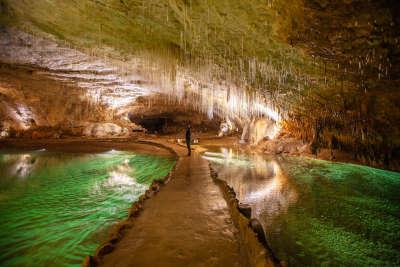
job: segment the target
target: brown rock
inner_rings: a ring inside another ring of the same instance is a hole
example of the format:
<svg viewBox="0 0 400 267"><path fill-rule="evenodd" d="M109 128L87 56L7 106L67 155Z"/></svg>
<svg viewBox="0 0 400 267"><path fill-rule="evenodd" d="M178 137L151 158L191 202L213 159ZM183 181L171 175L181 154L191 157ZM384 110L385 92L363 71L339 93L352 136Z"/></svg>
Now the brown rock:
<svg viewBox="0 0 400 267"><path fill-rule="evenodd" d="M113 244L109 243L106 243L97 250L96 255L103 256L101 255L105 255L111 253L114 249L114 248Z"/></svg>
<svg viewBox="0 0 400 267"><path fill-rule="evenodd" d="M88 256L90 255L86 256L81 266L84 267L92 267L96 266L96 262L93 256Z"/></svg>
<svg viewBox="0 0 400 267"><path fill-rule="evenodd" d="M251 219L251 206L247 204L241 203L239 203L238 208L239 210L246 218Z"/></svg>

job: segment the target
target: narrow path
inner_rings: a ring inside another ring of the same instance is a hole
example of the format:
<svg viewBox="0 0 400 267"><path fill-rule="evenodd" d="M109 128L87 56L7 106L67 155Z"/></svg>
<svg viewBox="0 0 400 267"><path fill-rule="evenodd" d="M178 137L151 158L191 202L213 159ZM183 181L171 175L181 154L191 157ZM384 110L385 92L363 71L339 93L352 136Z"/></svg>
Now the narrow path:
<svg viewBox="0 0 400 267"><path fill-rule="evenodd" d="M136 266L140 267L167 266L175 267L182 266L224 266L240 266L239 243L236 236L236 229L231 220L227 205L219 188L212 180L207 162L197 153L193 153L191 157L181 157L177 164L175 174L168 184L162 188L158 194L145 202L144 210L135 221L132 228L128 230L113 252L104 256L101 266Z"/></svg>

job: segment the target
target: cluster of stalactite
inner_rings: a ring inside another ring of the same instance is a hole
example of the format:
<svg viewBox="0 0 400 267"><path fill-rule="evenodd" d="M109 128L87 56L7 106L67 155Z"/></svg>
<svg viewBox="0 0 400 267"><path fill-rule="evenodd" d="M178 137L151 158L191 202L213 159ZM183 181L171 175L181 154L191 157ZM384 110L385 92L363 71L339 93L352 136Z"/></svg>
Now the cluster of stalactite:
<svg viewBox="0 0 400 267"><path fill-rule="evenodd" d="M6 14L0 18L12 25L15 18L21 17L16 23L34 32L37 28L65 40L80 49L87 48L92 55L102 56L117 51L113 56L129 60L136 57L144 58L144 72L164 88L171 97L181 99L183 94L182 81L192 80L190 87L197 97L192 103L196 103L199 110L212 116L214 107L213 99L232 100L230 106L235 106L226 112L237 114L241 117L260 116L259 101L271 105L273 110L279 110L282 105L276 104L284 94L293 95L292 88L300 91L312 80L307 72L302 71L308 63L307 59L288 45L273 38L276 25L272 22L277 16L273 1L253 1L249 4L241 1L228 2L190 1L115 1L111 0L102 2L82 1L76 4L62 3L54 3L46 1L30 1L19 3L2 0L2 6ZM225 88L225 96L221 97L218 92L220 86ZM53 13L44 15L43 11L53 7ZM51 27L47 27L48 20L52 20ZM153 58L145 59L150 53ZM203 104L198 105L197 99Z"/></svg>
<svg viewBox="0 0 400 267"><path fill-rule="evenodd" d="M197 111L207 114L211 119L215 115L241 121L257 116L271 116L283 121L286 128L296 136L304 140L312 141L315 148L332 147L353 152L356 157L365 157L366 161L386 162L395 156L399 148L399 111L397 105L400 99L398 90L400 73L400 21L399 2L388 0L368 1L346 0L335 1L315 0L266 1L262 0L242 1L179 0L143 1L118 0L96 1L83 0L76 3L38 0L14 1L0 0L4 16L0 16L0 22L26 28L31 31L43 31L95 57L120 59L119 63L111 61L122 72L130 72L129 64L135 65L154 88L167 95L169 103L190 104Z"/></svg>

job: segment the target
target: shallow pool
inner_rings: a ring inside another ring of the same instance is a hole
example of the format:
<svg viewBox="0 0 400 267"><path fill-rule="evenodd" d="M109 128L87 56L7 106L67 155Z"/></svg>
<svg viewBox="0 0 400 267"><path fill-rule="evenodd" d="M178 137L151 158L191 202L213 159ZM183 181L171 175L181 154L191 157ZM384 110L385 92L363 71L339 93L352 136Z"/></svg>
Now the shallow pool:
<svg viewBox="0 0 400 267"><path fill-rule="evenodd" d="M21 153L0 153L0 266L79 266L82 262L85 255L92 254L97 246L106 239L110 226L117 221L126 217L130 205L143 194L153 180L163 177L168 174L175 162L174 158L130 152L112 151L94 154L50 152L44 151L33 151Z"/></svg>
<svg viewBox="0 0 400 267"><path fill-rule="evenodd" d="M400 266L400 173L393 172L352 164L337 163L301 157L289 157L271 158L261 155L246 155L231 149L213 149L205 153L204 157L210 161L221 179L226 180L235 190L240 201L252 205L252 217L258 218L263 225L269 242L275 255L292 266Z"/></svg>

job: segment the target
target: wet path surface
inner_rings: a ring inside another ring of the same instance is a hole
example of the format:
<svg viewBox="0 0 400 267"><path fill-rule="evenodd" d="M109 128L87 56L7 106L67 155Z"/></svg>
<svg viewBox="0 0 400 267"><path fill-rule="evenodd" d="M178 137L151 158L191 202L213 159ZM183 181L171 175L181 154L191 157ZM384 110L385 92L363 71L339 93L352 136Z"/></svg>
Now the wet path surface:
<svg viewBox="0 0 400 267"><path fill-rule="evenodd" d="M101 265L106 266L232 266L240 266L239 243L236 236L236 229L232 222L227 205L219 188L211 179L207 161L201 158L199 154L195 153L190 157L181 157L177 164L175 174L168 184L162 188L158 194L145 202L144 210L135 221L112 253L105 256Z"/></svg>

